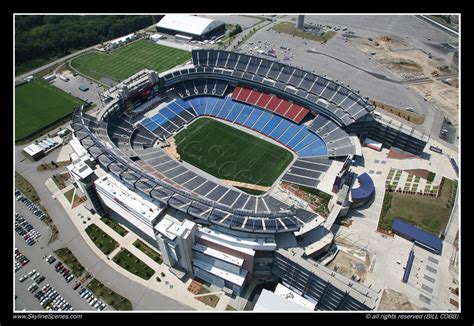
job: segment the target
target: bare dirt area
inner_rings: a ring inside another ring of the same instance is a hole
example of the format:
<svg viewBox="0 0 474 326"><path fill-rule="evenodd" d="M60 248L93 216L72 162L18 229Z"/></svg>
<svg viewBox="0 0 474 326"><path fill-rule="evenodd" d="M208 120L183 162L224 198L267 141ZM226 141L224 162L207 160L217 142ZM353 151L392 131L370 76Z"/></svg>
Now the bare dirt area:
<svg viewBox="0 0 474 326"><path fill-rule="evenodd" d="M229 185L233 186L240 187L262 191L267 191L272 187L267 187L253 184L245 183L237 181L231 180L222 179L223 182Z"/></svg>
<svg viewBox="0 0 474 326"><path fill-rule="evenodd" d="M458 116L459 108L459 95L458 88L454 86L455 84L457 87L457 82L453 83L453 85L453 86L443 83L439 81L435 81L430 83L414 85L413 88L423 95L427 100L443 110L449 117L453 125L457 126L459 122Z"/></svg>
<svg viewBox="0 0 474 326"><path fill-rule="evenodd" d="M173 137L171 137L167 139L167 145L165 144L161 144L162 148L163 148L164 152L172 158L178 160L180 160L180 155L178 154L176 145L175 141Z"/></svg>
<svg viewBox="0 0 474 326"><path fill-rule="evenodd" d="M413 83L413 87L425 100L430 102L444 111L450 118L453 124L458 124L458 79L455 74L441 58L434 57L431 54L416 48L407 40L390 36L382 36L372 39L359 38L351 40L352 44L361 51L371 54L374 60L383 66L395 75L403 79L403 83L409 84Z"/></svg>
<svg viewBox="0 0 474 326"><path fill-rule="evenodd" d="M391 310L395 311L399 310L408 311L420 310L421 309L409 301L408 297L402 293L393 290L389 288L384 290L377 310Z"/></svg>
<svg viewBox="0 0 474 326"><path fill-rule="evenodd" d="M402 54L398 53L396 55L393 53L383 53L376 56L376 61L380 63L392 72L399 76L405 80L422 78L426 77L424 71L421 65L417 62L413 60L406 57L406 54Z"/></svg>
<svg viewBox="0 0 474 326"><path fill-rule="evenodd" d="M338 272L338 273L343 275L349 278L355 277L355 279L361 281L365 281L366 276L368 267L365 260L358 259L352 255L341 250L339 250L334 259L329 263L327 267ZM348 251L353 251L352 249Z"/></svg>

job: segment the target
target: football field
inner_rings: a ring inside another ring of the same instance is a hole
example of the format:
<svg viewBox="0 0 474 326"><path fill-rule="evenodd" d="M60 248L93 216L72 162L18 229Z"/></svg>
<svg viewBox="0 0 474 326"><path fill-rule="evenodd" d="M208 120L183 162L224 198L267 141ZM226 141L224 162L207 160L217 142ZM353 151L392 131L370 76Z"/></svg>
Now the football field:
<svg viewBox="0 0 474 326"><path fill-rule="evenodd" d="M35 80L15 88L15 141L33 134L44 127L66 116L72 112L74 108L84 104L84 102L49 84L43 80Z"/></svg>
<svg viewBox="0 0 474 326"><path fill-rule="evenodd" d="M165 71L179 64L181 64L191 59L191 52L152 43L146 40L140 40L119 48L108 53L90 52L73 59L70 64L75 69L81 73L94 79L99 80L104 77L116 80L123 80L143 69L148 68L160 72Z"/></svg>
<svg viewBox="0 0 474 326"><path fill-rule="evenodd" d="M178 153L183 160L218 178L231 180L263 186L271 186L293 159L292 153L281 147L261 139L223 123L209 118L200 118L178 134L175 138Z"/></svg>

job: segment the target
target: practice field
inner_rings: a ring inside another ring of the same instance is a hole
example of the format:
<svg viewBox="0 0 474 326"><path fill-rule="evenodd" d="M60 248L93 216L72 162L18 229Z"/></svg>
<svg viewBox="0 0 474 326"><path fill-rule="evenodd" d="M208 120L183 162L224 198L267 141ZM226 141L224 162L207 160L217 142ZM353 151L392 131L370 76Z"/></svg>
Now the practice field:
<svg viewBox="0 0 474 326"><path fill-rule="evenodd" d="M178 153L183 160L218 178L265 186L271 186L293 159L292 154L287 150L223 123L209 118L200 118L178 134L175 138Z"/></svg>
<svg viewBox="0 0 474 326"><path fill-rule="evenodd" d="M143 69L148 68L160 72L167 70L179 64L181 64L191 59L191 53L186 51L156 44L145 40L140 40L108 53L89 52L74 59L70 63L72 67L81 73L99 81L103 77L118 80L123 80Z"/></svg>
<svg viewBox="0 0 474 326"><path fill-rule="evenodd" d="M66 116L72 112L74 108L84 104L81 100L71 96L65 92L55 87L50 85L45 80L35 80L15 88L15 139L18 140L33 134L44 127Z"/></svg>

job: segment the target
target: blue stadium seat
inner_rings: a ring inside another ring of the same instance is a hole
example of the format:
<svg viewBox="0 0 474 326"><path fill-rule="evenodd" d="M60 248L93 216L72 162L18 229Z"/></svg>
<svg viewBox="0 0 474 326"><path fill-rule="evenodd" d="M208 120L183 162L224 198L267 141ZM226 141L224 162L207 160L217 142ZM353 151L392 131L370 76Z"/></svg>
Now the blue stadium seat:
<svg viewBox="0 0 474 326"><path fill-rule="evenodd" d="M296 144L293 148L297 152L301 150L305 147L313 142L317 139L317 136L311 133L307 132L307 136L300 142Z"/></svg>
<svg viewBox="0 0 474 326"><path fill-rule="evenodd" d="M276 115L273 115L272 119L260 130L263 134L268 135L270 134L277 125L282 119L282 118Z"/></svg>
<svg viewBox="0 0 474 326"><path fill-rule="evenodd" d="M206 97L207 101L205 108L205 114L210 115L212 110L216 104L218 100L217 98L210 97Z"/></svg>
<svg viewBox="0 0 474 326"><path fill-rule="evenodd" d="M261 116L263 111L256 108L254 108L254 109L247 120L246 122L245 120L245 125L250 128L252 128L255 123L260 116Z"/></svg>
<svg viewBox="0 0 474 326"><path fill-rule="evenodd" d="M226 99L223 104L222 108L218 113L218 117L223 118L221 119L226 119L226 118L231 110L234 104L235 103L230 100Z"/></svg>
<svg viewBox="0 0 474 326"><path fill-rule="evenodd" d="M262 114L253 127L254 130L256 130L260 131L265 125L272 117L273 116L272 114L265 111L264 110Z"/></svg>
<svg viewBox="0 0 474 326"><path fill-rule="evenodd" d="M240 114L238 116L235 120L236 123L243 124L246 119L247 119L250 114L252 110L252 107L248 106L249 105L244 105L244 107Z"/></svg>
<svg viewBox="0 0 474 326"><path fill-rule="evenodd" d="M170 102L172 103L169 103L167 107L174 112L176 113L174 114L180 114L183 110L184 112L184 108L180 106L176 103L174 102Z"/></svg>
<svg viewBox="0 0 474 326"><path fill-rule="evenodd" d="M219 111L221 110L222 106L224 101L220 99L216 99L216 104L212 109L210 113L210 115L215 116L217 116Z"/></svg>
<svg viewBox="0 0 474 326"><path fill-rule="evenodd" d="M158 126L154 121L148 118L145 118L141 123L148 131L153 132Z"/></svg>
<svg viewBox="0 0 474 326"><path fill-rule="evenodd" d="M294 148L294 146L298 144L307 134L308 132L306 128L304 126L301 131L294 136L287 144L289 147Z"/></svg>
<svg viewBox="0 0 474 326"><path fill-rule="evenodd" d="M235 104L232 109L228 116L227 120L232 121L234 121L237 117L241 111L244 105L243 104L234 102Z"/></svg>
<svg viewBox="0 0 474 326"><path fill-rule="evenodd" d="M167 119L170 120L174 118L176 114L171 110L167 107L163 107L159 112Z"/></svg>
<svg viewBox="0 0 474 326"><path fill-rule="evenodd" d="M167 120L164 116L158 113L156 115L151 118L151 120L157 124L157 125L161 125L165 123Z"/></svg>
<svg viewBox="0 0 474 326"><path fill-rule="evenodd" d="M278 126L277 126L269 136L275 139L278 139L283 133L292 123L285 119L282 119Z"/></svg>
<svg viewBox="0 0 474 326"><path fill-rule="evenodd" d="M293 138L297 132L302 128L305 128L292 123L289 128L282 134L278 140L282 143L284 144L288 144L286 143L291 140L292 136Z"/></svg>

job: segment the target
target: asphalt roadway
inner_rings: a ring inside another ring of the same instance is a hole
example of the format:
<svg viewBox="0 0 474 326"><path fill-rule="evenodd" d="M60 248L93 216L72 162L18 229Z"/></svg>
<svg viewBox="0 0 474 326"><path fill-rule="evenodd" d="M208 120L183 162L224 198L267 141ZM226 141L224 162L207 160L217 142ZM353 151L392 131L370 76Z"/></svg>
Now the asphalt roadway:
<svg viewBox="0 0 474 326"><path fill-rule="evenodd" d="M27 179L35 189L59 231L59 239L48 246L44 243L35 245L31 248L27 246L21 238L14 244L31 261L17 273L18 278L24 275L23 270L27 272L34 268L46 276L45 284L49 282L69 301L76 311L86 308L81 302L81 298L68 292L65 287L70 287L72 282L68 284L62 279L54 280L57 278L56 273L47 263L38 261L35 257L41 260L43 256L51 254L54 250L64 247L68 247L85 268L96 278L108 287L127 298L131 301L134 310L148 311L193 310L192 308L133 281L111 267L100 258L96 254L88 245L65 212L62 206L54 199L44 183L52 175L65 170L64 168L51 171L37 172L36 167L42 163L47 163L57 158L60 148L54 151L40 161L33 163L26 159L21 153L23 146L15 146L15 169ZM22 305L28 305L28 309L36 309L39 308L29 301L28 295L35 299L26 289L24 284L17 285L19 302L18 309ZM42 228L38 227L38 231L42 233L41 241L50 240ZM22 203L16 202L19 209ZM37 224L32 224L36 228ZM24 216L23 212L18 211Z"/></svg>

